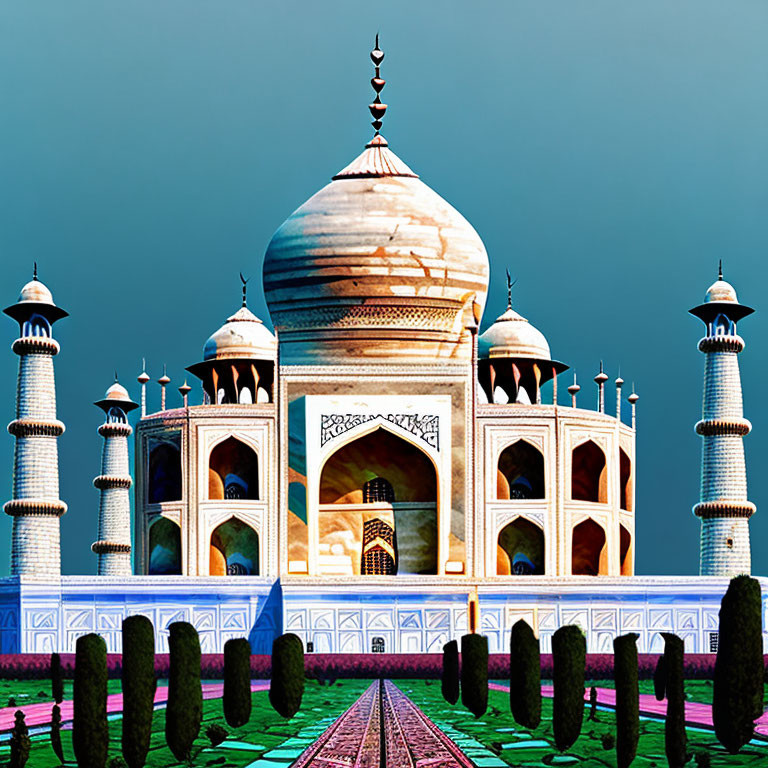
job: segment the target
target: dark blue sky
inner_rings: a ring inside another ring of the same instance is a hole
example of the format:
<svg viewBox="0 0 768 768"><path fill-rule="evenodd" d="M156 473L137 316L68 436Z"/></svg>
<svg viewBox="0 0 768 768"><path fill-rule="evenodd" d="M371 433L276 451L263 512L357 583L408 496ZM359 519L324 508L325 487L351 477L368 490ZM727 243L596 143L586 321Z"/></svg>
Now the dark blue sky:
<svg viewBox="0 0 768 768"><path fill-rule="evenodd" d="M63 567L66 573L93 572L98 496L90 481L99 472L99 412L94 406L117 370L134 395L142 355L155 379L167 362L173 403L185 366L200 359L204 341L239 304L238 270L254 277L250 307L267 320L258 277L268 239L284 218L358 153L368 138L372 37L380 30L388 104L384 133L401 158L470 220L486 243L492 266L492 289L485 325L504 308L504 267L516 275L515 306L547 335L554 357L573 365L582 379L584 402L594 402L592 378L602 357L609 373L636 382L639 394L637 572L693 574L698 568L698 524L689 511L698 498L700 444L692 429L700 413L703 357L695 350L701 323L687 314L714 278L719 257L742 300L759 310L739 327L748 345L741 357L746 410L755 430L746 440L753 517L753 573L768 574L768 418L759 397L767 371L768 302L763 301L768 247L768 6L763 0L731 2L698 0L543 2L382 2L374 12L368 3L162 0L123 2L14 2L0 3L0 300L10 305L38 259L41 277L72 316L57 325L62 351L56 363L60 415L68 429L60 440L62 497L71 507L62 521ZM12 420L17 359L10 350L15 327L4 319L5 352L0 353L0 405L6 422ZM10 499L13 439L0 436L0 500ZM0 520L0 573L7 573L10 518Z"/></svg>

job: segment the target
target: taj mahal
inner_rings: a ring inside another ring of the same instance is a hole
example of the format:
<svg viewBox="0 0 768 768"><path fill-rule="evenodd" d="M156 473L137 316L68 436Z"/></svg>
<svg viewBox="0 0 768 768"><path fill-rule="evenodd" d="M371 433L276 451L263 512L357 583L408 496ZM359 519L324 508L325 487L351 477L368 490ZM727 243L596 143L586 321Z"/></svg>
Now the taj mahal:
<svg viewBox="0 0 768 768"><path fill-rule="evenodd" d="M488 256L479 233L390 149L382 133L382 50L373 49L373 137L360 154L281 224L267 246L261 272L273 331L248 308L245 281L239 307L205 343L199 358L191 341L187 381L175 391L165 373L148 394L149 376L142 370L134 395L116 379L96 403L101 412L102 465L91 473L101 501L92 513L98 575L61 575L59 526L68 506L59 497L57 442L65 427L56 410L54 360L60 349L53 326L68 315L36 274L5 312L19 328L11 347L19 360L16 412L7 429L15 441L13 496L3 508L13 519L11 575L0 580L0 653L72 652L78 636L98 631L111 651L120 652L121 622L126 615L146 614L155 624L159 652L167 649L167 625L183 619L197 627L204 652L219 652L230 637L249 637L254 653L268 653L275 635L293 631L309 653L438 653L447 641L472 630L488 635L491 652L504 652L513 622L526 618L549 653L553 631L573 622L585 629L589 652L610 652L615 635L637 631L640 652L663 650L662 631L682 636L688 652L716 651L719 602L731 576L750 572L749 519L756 507L747 499L743 438L752 427L743 414L738 358L745 344L736 327L750 312L721 273L691 312L703 322L703 412L695 428L702 440L701 493L692 511L701 522L700 574L687 577L635 576L635 531L644 521L635 504L637 393L601 370L584 391L535 325L515 310L511 285L491 284ZM480 333L487 293L507 289L507 310Z"/></svg>

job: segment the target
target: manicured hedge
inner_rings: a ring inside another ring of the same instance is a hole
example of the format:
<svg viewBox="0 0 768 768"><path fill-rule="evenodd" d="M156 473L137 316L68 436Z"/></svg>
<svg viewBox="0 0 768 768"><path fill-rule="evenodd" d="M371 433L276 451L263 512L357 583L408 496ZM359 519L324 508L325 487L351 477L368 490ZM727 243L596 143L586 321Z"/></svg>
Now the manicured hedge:
<svg viewBox="0 0 768 768"><path fill-rule="evenodd" d="M250 644L245 638L228 640L224 647L224 656L225 662L224 669L223 710L226 722L233 728L239 728L250 720L251 710Z"/></svg>
<svg viewBox="0 0 768 768"><path fill-rule="evenodd" d="M186 622L175 622L169 625L169 644L171 659L168 682L168 698L166 710L165 737L169 748L179 762L189 760L193 743L198 736L202 719L202 690L200 676L200 645L198 633L192 625Z"/></svg>
<svg viewBox="0 0 768 768"><path fill-rule="evenodd" d="M89 634L76 639L76 662L74 683L72 743L77 763L80 768L103 768L106 764L109 739L107 717L107 684L106 645L104 639L96 634Z"/></svg>
<svg viewBox="0 0 768 768"><path fill-rule="evenodd" d="M273 661L269 693L269 700L275 710L283 717L292 718L300 709L305 684L304 653L303 644L297 635L290 633L286 633L275 639L273 643L272 657Z"/></svg>
<svg viewBox="0 0 768 768"><path fill-rule="evenodd" d="M123 658L122 673L123 706L122 729L122 754L129 768L142 768L145 764L150 744L156 685L154 666L154 629L150 620L144 616L128 616L122 623Z"/></svg>
<svg viewBox="0 0 768 768"><path fill-rule="evenodd" d="M665 641L664 667L665 671L665 685L667 701L667 708L665 720L665 750L670 768L682 768L686 761L687 753L687 740L685 723L684 659L684 643L682 639L671 633L662 633Z"/></svg>
<svg viewBox="0 0 768 768"><path fill-rule="evenodd" d="M478 634L468 634L461 637L461 700L463 705L478 718L486 712L488 699L488 640L486 636Z"/></svg>
<svg viewBox="0 0 768 768"><path fill-rule="evenodd" d="M614 638L616 708L616 751L618 768L629 768L637 753L640 726L639 713L639 697L637 649L638 634L630 633Z"/></svg>
<svg viewBox="0 0 768 768"><path fill-rule="evenodd" d="M552 637L552 643L554 660L553 677L553 730L556 748L563 753L574 744L581 731L584 713L586 639L581 628L575 625L567 625L557 630Z"/></svg>
<svg viewBox="0 0 768 768"><path fill-rule="evenodd" d="M457 640L453 640L445 644L443 650L443 660L441 684L442 695L447 702L452 705L456 704L460 695L460 669L458 645Z"/></svg>
<svg viewBox="0 0 768 768"><path fill-rule="evenodd" d="M509 671L510 689L510 707L513 717L517 723L527 728L536 728L541 722L541 678L540 645L531 627L521 618L512 628L510 639L510 667Z"/></svg>
<svg viewBox="0 0 768 768"><path fill-rule="evenodd" d="M440 679L442 670L442 653L426 654L315 654L306 654L306 676L310 679L369 679L381 676L393 679ZM7 654L0 656L0 679L50 679L50 654ZM702 679L711 680L714 673L715 654L686 654L684 664L685 680ZM613 679L613 654L587 654L586 659L586 676L593 680ZM224 661L223 654L201 654L201 679L223 680ZM509 655L504 654L489 654L489 678L496 680L506 679L509 671ZM271 655L251 655L251 678L261 680L270 679ZM652 680L660 654L638 654L639 679ZM120 679L122 671L122 659L120 654L107 654L108 675L112 679ZM158 679L167 679L169 672L169 654L155 654L155 673ZM73 679L74 654L61 654L62 669L65 679ZM552 680L552 654L541 654L542 679ZM768 654L763 660L768 668Z"/></svg>

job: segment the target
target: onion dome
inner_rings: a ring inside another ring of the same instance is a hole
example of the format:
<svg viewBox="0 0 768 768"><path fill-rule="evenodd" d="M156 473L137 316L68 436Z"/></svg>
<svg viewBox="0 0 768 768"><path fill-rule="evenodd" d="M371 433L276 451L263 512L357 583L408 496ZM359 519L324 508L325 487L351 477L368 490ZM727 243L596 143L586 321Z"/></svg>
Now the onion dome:
<svg viewBox="0 0 768 768"><path fill-rule="evenodd" d="M17 303L4 309L4 313L21 323L28 319L34 314L40 315L52 323L69 315L66 311L56 305L53 300L52 294L48 287L37 278L37 263L34 267L33 279L24 285L19 295Z"/></svg>
<svg viewBox="0 0 768 768"><path fill-rule="evenodd" d="M545 360L550 360L550 348L544 335L525 318L509 307L478 339L478 354L480 358L525 358Z"/></svg>
<svg viewBox="0 0 768 768"><path fill-rule="evenodd" d="M275 337L247 307L243 306L235 314L228 318L225 324L209 337L204 346L203 357L204 361L228 359L234 358L238 359L247 358L261 360L271 360L275 358L276 348Z"/></svg>
<svg viewBox="0 0 768 768"><path fill-rule="evenodd" d="M384 56L377 46L372 55L377 72L372 81L377 99L369 106L377 133L360 156L333 177L332 181L296 210L275 232L267 249L263 269L264 290L270 314L281 343L281 363L329 363L426 360L437 358L471 358L472 301L483 307L487 292L489 268L485 247L475 230L458 211L420 180L414 172L392 152L378 131L386 107L378 98L384 83L377 69Z"/></svg>
<svg viewBox="0 0 768 768"><path fill-rule="evenodd" d="M114 382L107 390L103 399L94 403L107 413L111 408L116 407L126 413L138 407L138 404L132 401L126 388L119 384L116 377Z"/></svg>
<svg viewBox="0 0 768 768"><path fill-rule="evenodd" d="M708 289L705 295L704 303L688 311L706 323L710 322L716 318L718 314L725 314L731 321L736 322L742 318L754 312L752 308L745 305L739 304L735 288L728 282L723 280L722 264L721 260L719 268L718 278Z"/></svg>

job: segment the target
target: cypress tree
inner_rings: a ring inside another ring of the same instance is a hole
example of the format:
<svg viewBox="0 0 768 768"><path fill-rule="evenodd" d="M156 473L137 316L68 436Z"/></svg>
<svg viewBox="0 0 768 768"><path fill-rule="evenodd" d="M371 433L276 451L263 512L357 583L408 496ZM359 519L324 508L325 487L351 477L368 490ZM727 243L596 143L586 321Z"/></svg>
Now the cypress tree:
<svg viewBox="0 0 768 768"><path fill-rule="evenodd" d="M459 669L459 659L458 644L456 640L452 640L445 644L443 648L442 673L441 683L442 695L447 702L453 705L457 703L460 694Z"/></svg>
<svg viewBox="0 0 768 768"><path fill-rule="evenodd" d="M522 619L515 623L512 629L510 643L510 708L515 721L527 728L536 728L541 722L541 678L540 645L531 627Z"/></svg>
<svg viewBox="0 0 768 768"><path fill-rule="evenodd" d="M662 633L665 643L664 663L665 675L665 685L667 701L667 710L665 722L665 750L670 768L682 768L686 761L685 701L684 684L684 645L683 640L671 633Z"/></svg>
<svg viewBox="0 0 768 768"><path fill-rule="evenodd" d="M50 663L50 670L52 690L52 695L53 699L56 704L61 704L64 696L63 681L63 671L61 665L61 659L59 653L52 653Z"/></svg>
<svg viewBox="0 0 768 768"><path fill-rule="evenodd" d="M479 634L466 634L461 639L461 699L464 706L478 718L486 712L488 699L488 644L487 637Z"/></svg>
<svg viewBox="0 0 768 768"><path fill-rule="evenodd" d="M753 738L754 721L762 715L764 672L762 640L762 601L760 583L747 576L737 576L731 580L727 591L722 600L719 617L719 641L714 673L713 701L712 714L716 736L728 752L735 754Z"/></svg>
<svg viewBox="0 0 768 768"><path fill-rule="evenodd" d="M304 690L304 654L303 645L299 637L291 633L287 633L278 637L273 641L272 654L272 669L269 696L270 702L275 710L283 717L292 718L300 708Z"/></svg>
<svg viewBox="0 0 768 768"><path fill-rule="evenodd" d="M61 763L65 762L61 737L61 716L59 704L55 704L52 709L51 722L51 745L55 755Z"/></svg>
<svg viewBox="0 0 768 768"><path fill-rule="evenodd" d="M250 666L251 648L247 639L229 639L224 645L224 672L223 709L226 722L232 727L237 728L247 723L250 719L252 703L251 698L251 685Z"/></svg>
<svg viewBox="0 0 768 768"><path fill-rule="evenodd" d="M552 637L553 663L553 725L555 744L559 751L564 752L574 744L580 734L583 721L584 710L586 639L581 629L574 625L568 625L557 630Z"/></svg>
<svg viewBox="0 0 768 768"><path fill-rule="evenodd" d="M665 697L666 677L664 665L664 655L660 654L658 659L653 678L655 698L659 701L662 701Z"/></svg>
<svg viewBox="0 0 768 768"><path fill-rule="evenodd" d="M630 633L614 639L614 668L616 699L616 723L617 735L616 742L617 768L628 768L636 757L639 738L639 677L638 673L637 634Z"/></svg>
<svg viewBox="0 0 768 768"><path fill-rule="evenodd" d="M17 710L14 716L15 720L10 743L10 759L9 768L24 768L28 760L31 746L31 742L28 733L28 728L25 723L25 716L22 710Z"/></svg>
<svg viewBox="0 0 768 768"><path fill-rule="evenodd" d="M146 616L128 616L122 623L122 681L123 703L122 732L122 754L129 768L143 768L149 751L156 686L154 663L155 658L154 631L152 623Z"/></svg>
<svg viewBox="0 0 768 768"><path fill-rule="evenodd" d="M104 768L107 758L108 745L107 702L107 672L106 643L98 634L88 634L77 639L76 648L73 701L73 718L72 741L76 760L79 768Z"/></svg>
<svg viewBox="0 0 768 768"><path fill-rule="evenodd" d="M166 741L171 751L179 762L190 760L192 746L199 733L202 717L201 656L201 652L198 633L192 625L186 622L175 622L169 625L169 648L170 658L165 730Z"/></svg>

